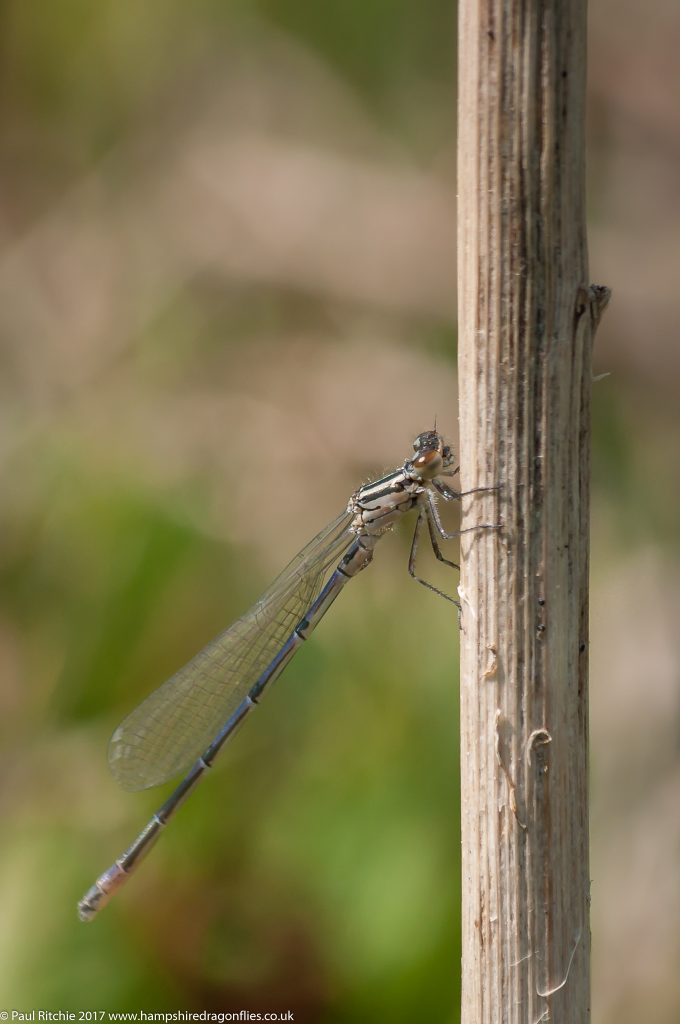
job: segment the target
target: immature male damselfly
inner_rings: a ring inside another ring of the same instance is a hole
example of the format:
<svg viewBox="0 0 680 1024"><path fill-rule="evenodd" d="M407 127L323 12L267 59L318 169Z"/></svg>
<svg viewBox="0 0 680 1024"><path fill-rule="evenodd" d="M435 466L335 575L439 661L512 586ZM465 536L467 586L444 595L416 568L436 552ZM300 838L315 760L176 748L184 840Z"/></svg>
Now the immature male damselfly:
<svg viewBox="0 0 680 1024"><path fill-rule="evenodd" d="M344 511L300 551L254 606L141 703L114 732L109 749L109 763L114 776L125 789L138 790L159 785L183 771L188 773L130 846L84 895L78 906L80 919L90 921L134 871L173 815L214 762L223 746L253 709L327 611L346 583L370 563L378 540L411 510L418 512L408 565L412 578L460 607L457 601L415 574L416 551L423 526L427 527L432 548L437 559L457 570L458 565L443 556L439 543L471 530L496 528L490 523L452 532L445 530L437 506L437 495L447 501L494 488L478 488L465 492L454 491L443 479L457 474L452 449L435 429L419 434L413 443L414 455L391 473L356 490Z"/></svg>

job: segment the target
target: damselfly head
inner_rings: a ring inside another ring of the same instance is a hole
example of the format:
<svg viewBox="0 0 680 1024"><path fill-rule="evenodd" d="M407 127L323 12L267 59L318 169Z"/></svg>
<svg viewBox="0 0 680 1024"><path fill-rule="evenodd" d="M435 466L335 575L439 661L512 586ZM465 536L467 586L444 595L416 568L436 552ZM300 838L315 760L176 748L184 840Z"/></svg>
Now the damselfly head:
<svg viewBox="0 0 680 1024"><path fill-rule="evenodd" d="M432 479L453 463L454 457L451 447L435 429L421 433L414 439L413 446L415 454L411 464L415 472L424 479Z"/></svg>

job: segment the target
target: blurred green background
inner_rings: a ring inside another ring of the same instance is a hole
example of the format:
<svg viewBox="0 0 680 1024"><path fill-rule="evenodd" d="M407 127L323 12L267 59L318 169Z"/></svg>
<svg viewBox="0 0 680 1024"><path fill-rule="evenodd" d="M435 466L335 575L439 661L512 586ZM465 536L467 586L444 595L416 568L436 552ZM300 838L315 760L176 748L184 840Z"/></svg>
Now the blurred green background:
<svg viewBox="0 0 680 1024"><path fill-rule="evenodd" d="M125 891L90 927L76 921L75 901L136 833L162 795L122 793L107 772L106 745L112 730L140 699L248 606L297 548L340 510L357 484L404 459L413 435L437 420L455 438L455 10L440 0L318 4L289 0L12 3L1 7L0 461L2 468L0 635L0 1008L292 1011L304 1023L458 1019L459 875L456 628L447 605L408 580L406 534L386 538L371 570L353 584ZM593 6L590 37L589 174L591 277L615 290L597 340L595 402L592 578L592 723L594 1020L619 1024L680 1020L678 673L679 346L678 4L665 0L636 9L605 0Z"/></svg>

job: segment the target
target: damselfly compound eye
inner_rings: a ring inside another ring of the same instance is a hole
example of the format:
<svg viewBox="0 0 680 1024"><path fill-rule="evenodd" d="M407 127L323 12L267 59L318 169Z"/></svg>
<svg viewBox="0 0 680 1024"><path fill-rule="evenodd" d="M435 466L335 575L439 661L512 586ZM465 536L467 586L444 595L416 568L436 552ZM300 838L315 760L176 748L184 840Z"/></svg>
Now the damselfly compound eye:
<svg viewBox="0 0 680 1024"><path fill-rule="evenodd" d="M438 450L441 444L441 440L438 434L432 431L426 431L417 436L412 444L415 452Z"/></svg>
<svg viewBox="0 0 680 1024"><path fill-rule="evenodd" d="M437 475L443 467L443 460L441 454L437 451L431 451L422 452L414 458L412 464L415 470L423 477L433 477Z"/></svg>

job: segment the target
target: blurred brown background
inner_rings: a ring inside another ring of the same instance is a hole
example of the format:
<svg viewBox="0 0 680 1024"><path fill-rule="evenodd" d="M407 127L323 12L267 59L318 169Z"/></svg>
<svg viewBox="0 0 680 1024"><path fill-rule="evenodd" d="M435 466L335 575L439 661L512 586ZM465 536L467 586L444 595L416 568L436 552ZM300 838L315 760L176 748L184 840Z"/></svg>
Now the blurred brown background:
<svg viewBox="0 0 680 1024"><path fill-rule="evenodd" d="M370 572L352 586L126 890L91 927L77 922L74 905L91 880L120 852L159 801L159 794L125 795L107 773L106 743L115 725L137 702L249 604L302 543L338 512L359 482L404 460L413 435L434 421L455 437L455 10L442 1L315 4L286 0L19 3L1 7L0 464L2 468L0 634L0 1008L293 1011L304 1022L456 1020L459 913L455 633L447 606L408 580L406 534L386 539ZM659 1023L680 1020L680 850L678 485L679 129L678 125L680 6L673 0L637 6L604 1L591 5L589 167L591 278L615 290L597 339L595 384L592 585L592 830L594 1021Z"/></svg>

